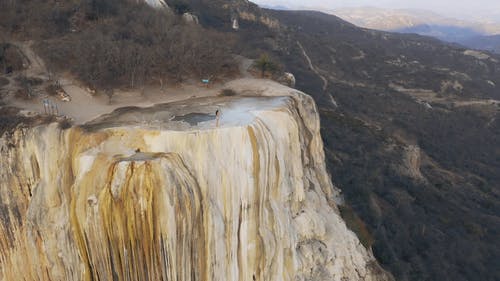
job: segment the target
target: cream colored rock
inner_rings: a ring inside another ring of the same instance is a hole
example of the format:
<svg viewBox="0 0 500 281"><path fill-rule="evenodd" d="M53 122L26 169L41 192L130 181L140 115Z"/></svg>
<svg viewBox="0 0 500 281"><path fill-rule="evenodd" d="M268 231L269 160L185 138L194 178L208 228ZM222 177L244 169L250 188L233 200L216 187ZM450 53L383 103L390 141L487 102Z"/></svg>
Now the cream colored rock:
<svg viewBox="0 0 500 281"><path fill-rule="evenodd" d="M185 22L195 24L199 24L199 20L197 16L191 13L187 12L183 14L182 17Z"/></svg>
<svg viewBox="0 0 500 281"><path fill-rule="evenodd" d="M0 141L2 156L0 163L0 280L310 280L386 280L391 277L379 269L375 260L343 222L336 207L338 192L333 186L326 171L317 110L311 97L289 88L262 83L255 89L236 81L233 85L257 96L206 98L155 106L147 109L133 108L120 109L83 126L64 130L53 124L18 130L11 136L4 136ZM215 112L221 109L220 126L216 127Z"/></svg>
<svg viewBox="0 0 500 281"><path fill-rule="evenodd" d="M165 0L145 0L146 3L150 6L156 9L167 8L168 8L168 6Z"/></svg>

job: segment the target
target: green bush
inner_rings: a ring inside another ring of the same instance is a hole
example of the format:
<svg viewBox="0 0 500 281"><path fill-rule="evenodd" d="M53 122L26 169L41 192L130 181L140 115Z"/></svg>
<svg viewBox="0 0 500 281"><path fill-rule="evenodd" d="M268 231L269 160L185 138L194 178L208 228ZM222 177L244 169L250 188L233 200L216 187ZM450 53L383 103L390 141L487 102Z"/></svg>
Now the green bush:
<svg viewBox="0 0 500 281"><path fill-rule="evenodd" d="M279 67L278 63L274 62L270 57L268 54L263 54L255 61L254 65L261 73L262 78L266 73L270 73L272 74L279 69Z"/></svg>
<svg viewBox="0 0 500 281"><path fill-rule="evenodd" d="M238 94L233 90L231 89L224 89L220 92L219 96L234 96Z"/></svg>

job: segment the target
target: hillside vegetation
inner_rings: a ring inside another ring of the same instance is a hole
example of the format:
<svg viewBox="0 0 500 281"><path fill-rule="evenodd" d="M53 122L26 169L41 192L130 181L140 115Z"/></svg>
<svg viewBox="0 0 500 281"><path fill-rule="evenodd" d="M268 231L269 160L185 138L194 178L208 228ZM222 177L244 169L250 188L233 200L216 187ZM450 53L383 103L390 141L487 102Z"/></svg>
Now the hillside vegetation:
<svg viewBox="0 0 500 281"><path fill-rule="evenodd" d="M500 232L500 176L500 124L498 104L489 100L500 100L500 57L490 54L482 54L444 44L437 40L413 35L404 35L360 29L335 17L313 12L272 12L286 28L286 37L278 37L282 48L275 51L288 69L297 76L297 87L313 95L321 110L322 130L329 165L333 180L342 190L348 203L367 226L374 240L373 250L380 262L400 280L498 280L500 273L494 262L500 259L500 246L495 242ZM315 68L306 67L309 63L305 53Z"/></svg>
<svg viewBox="0 0 500 281"><path fill-rule="evenodd" d="M55 72L68 71L93 87L136 86L163 78L178 81L193 76L230 75L235 67L231 54L240 54L249 58L257 58L264 53L295 75L297 88L313 96L320 110L322 131L329 170L335 183L344 193L346 204L341 210L350 227L358 234L365 246L371 247L380 263L399 280L500 280L498 262L500 258L500 121L500 56L446 44L432 38L361 29L334 16L314 12L262 10L248 1L199 0L178 0L174 12L189 11L199 17L200 26L186 23L173 13L152 10L146 6L122 1L71 1L59 3L32 1L0 1L0 25L5 36L17 40L36 40L36 45ZM239 19L239 31L233 31L230 24L233 18Z"/></svg>
<svg viewBox="0 0 500 281"><path fill-rule="evenodd" d="M177 82L190 78L202 78L230 75L235 71L236 65L228 49L229 36L182 20L180 16L166 10L155 10L143 3L139 4L122 0L91 0L56 2L34 0L21 2L15 1L2 1L0 8L0 25L4 34L20 40L35 40L37 48L53 72L69 71L90 87L103 89L117 87L137 87L147 83L168 80Z"/></svg>

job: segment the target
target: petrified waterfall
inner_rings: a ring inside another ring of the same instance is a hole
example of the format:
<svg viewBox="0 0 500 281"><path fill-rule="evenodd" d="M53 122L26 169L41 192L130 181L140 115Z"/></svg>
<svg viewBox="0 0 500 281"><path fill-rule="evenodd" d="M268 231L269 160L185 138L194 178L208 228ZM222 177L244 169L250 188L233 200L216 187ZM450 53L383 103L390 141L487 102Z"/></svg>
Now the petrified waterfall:
<svg viewBox="0 0 500 281"><path fill-rule="evenodd" d="M123 108L84 125L64 129L56 123L18 129L0 139L2 155L0 163L0 280L286 280L377 280L387 278L377 267L374 260L340 218L335 203L337 193L326 172L317 111L312 98L288 88L280 96L230 97L205 98L147 108ZM217 128L214 113L217 108L223 113Z"/></svg>

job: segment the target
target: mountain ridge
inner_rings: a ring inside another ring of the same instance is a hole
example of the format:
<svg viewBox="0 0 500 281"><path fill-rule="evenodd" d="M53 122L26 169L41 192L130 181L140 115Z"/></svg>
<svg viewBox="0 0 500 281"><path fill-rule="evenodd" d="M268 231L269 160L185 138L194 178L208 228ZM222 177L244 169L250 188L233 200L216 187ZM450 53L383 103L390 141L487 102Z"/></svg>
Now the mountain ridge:
<svg viewBox="0 0 500 281"><path fill-rule="evenodd" d="M316 101L321 118L321 133L324 141L328 168L334 182L343 192L346 205L341 211L348 224L374 253L379 262L399 280L497 280L500 274L494 262L500 258L499 244L495 243L500 227L498 144L500 131L498 115L500 56L444 43L436 39L412 34L400 34L359 28L334 16L316 12L262 10L245 1L197 1L187 1L192 13L200 18L200 25L207 30L216 30L228 36L224 43L233 53L256 59L265 54L287 71L295 74L297 88L310 94ZM240 23L237 31L231 27L235 16Z"/></svg>
<svg viewBox="0 0 500 281"><path fill-rule="evenodd" d="M445 17L435 13L423 10L400 9L396 10L367 7L365 8L350 8L338 9L327 12L338 16L361 27L386 31L406 33L413 33L437 38L447 42L457 43L474 48L491 51L496 51L499 45L490 36L500 34L500 24L496 23L467 21L450 18Z"/></svg>

